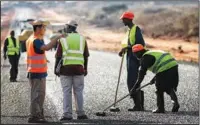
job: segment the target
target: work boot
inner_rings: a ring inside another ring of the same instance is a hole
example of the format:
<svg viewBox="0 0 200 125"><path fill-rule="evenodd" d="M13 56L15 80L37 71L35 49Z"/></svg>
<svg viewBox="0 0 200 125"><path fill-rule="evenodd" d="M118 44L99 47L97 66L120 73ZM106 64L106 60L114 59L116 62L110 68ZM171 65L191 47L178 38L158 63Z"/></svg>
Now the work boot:
<svg viewBox="0 0 200 125"><path fill-rule="evenodd" d="M170 92L170 96L173 103L172 113L173 112L178 112L178 111L180 107L180 105L179 105L177 97L175 92L173 88Z"/></svg>
<svg viewBox="0 0 200 125"><path fill-rule="evenodd" d="M155 113L164 113L166 112L162 109L156 109L151 112Z"/></svg>
<svg viewBox="0 0 200 125"><path fill-rule="evenodd" d="M146 110L144 108L144 91L141 91L141 104L142 110Z"/></svg>
<svg viewBox="0 0 200 125"><path fill-rule="evenodd" d="M165 112L164 105L164 92L163 91L161 92L156 91L157 99L157 107L159 107L151 112L156 113L164 113Z"/></svg>
<svg viewBox="0 0 200 125"><path fill-rule="evenodd" d="M135 111L143 111L142 107L140 107L134 106L133 108L130 108L127 110L132 112Z"/></svg>
<svg viewBox="0 0 200 125"><path fill-rule="evenodd" d="M29 123L46 123L48 122L44 119L38 117L32 116L34 117L29 117L28 122Z"/></svg>
<svg viewBox="0 0 200 125"><path fill-rule="evenodd" d="M62 121L66 121L74 119L72 117L68 118L69 117L61 116L63 117L59 120Z"/></svg>
<svg viewBox="0 0 200 125"><path fill-rule="evenodd" d="M133 101L135 105L133 108L128 109L128 111L144 111L144 107L143 109L142 105L141 92L140 91L138 92L133 95Z"/></svg>
<svg viewBox="0 0 200 125"><path fill-rule="evenodd" d="M14 82L19 82L16 80L16 79L12 81Z"/></svg>
<svg viewBox="0 0 200 125"><path fill-rule="evenodd" d="M88 119L87 115L80 115L82 116L77 116L77 119L83 120L84 119Z"/></svg>

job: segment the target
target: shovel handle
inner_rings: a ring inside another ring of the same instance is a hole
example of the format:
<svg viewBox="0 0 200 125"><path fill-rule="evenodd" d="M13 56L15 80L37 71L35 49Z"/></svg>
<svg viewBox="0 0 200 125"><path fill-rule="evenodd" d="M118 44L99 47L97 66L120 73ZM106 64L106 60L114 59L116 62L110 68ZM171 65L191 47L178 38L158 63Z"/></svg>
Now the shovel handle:
<svg viewBox="0 0 200 125"><path fill-rule="evenodd" d="M123 64L124 56L126 54L123 53L120 66L118 79L117 86L115 94L115 98L114 102L118 101L117 100L117 95L120 81L122 68ZM115 105L114 106L115 108Z"/></svg>
<svg viewBox="0 0 200 125"><path fill-rule="evenodd" d="M105 111L114 105L115 105L130 95L131 93L128 94L124 96L120 99L113 103L109 106L102 111L104 112ZM151 84L150 82L136 89L137 90L133 92L136 92L145 87ZM132 88L132 91L131 92L134 90Z"/></svg>

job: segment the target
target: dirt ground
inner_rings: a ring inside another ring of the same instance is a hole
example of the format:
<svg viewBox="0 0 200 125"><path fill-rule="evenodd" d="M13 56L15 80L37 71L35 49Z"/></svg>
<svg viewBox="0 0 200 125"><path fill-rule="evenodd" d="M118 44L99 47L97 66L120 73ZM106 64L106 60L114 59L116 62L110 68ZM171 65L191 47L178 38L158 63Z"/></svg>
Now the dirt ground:
<svg viewBox="0 0 200 125"><path fill-rule="evenodd" d="M119 52L121 48L120 41L124 38L125 34L126 33L116 33L102 28L98 28L94 26L84 25L80 25L78 29L78 30L81 34L85 36L88 43L89 49L114 52ZM174 55L177 60L179 60L191 62L198 62L198 43L185 41L181 39L164 40L162 39L155 39L144 36L144 39L147 45L147 48L152 49L159 49L163 50L168 51ZM59 14L52 10L45 10L39 16L44 18L52 22L68 22L66 21L70 19L70 16ZM2 27L1 32L1 41L3 42L9 31L9 24L13 14L11 11L6 13L2 16L1 23Z"/></svg>

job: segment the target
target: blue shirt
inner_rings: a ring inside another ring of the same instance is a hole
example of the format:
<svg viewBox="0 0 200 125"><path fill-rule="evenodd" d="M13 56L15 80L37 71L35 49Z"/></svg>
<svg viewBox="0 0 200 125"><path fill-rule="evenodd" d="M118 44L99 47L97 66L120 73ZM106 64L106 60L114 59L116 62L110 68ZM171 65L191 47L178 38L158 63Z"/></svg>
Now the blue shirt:
<svg viewBox="0 0 200 125"><path fill-rule="evenodd" d="M34 49L35 53L40 54L44 54L44 51L40 49L42 45L43 46L44 45L44 41L39 39L35 39L37 40L34 40L33 45L34 45ZM43 73L32 73L28 72L27 78L34 79L39 79L47 77L47 72Z"/></svg>

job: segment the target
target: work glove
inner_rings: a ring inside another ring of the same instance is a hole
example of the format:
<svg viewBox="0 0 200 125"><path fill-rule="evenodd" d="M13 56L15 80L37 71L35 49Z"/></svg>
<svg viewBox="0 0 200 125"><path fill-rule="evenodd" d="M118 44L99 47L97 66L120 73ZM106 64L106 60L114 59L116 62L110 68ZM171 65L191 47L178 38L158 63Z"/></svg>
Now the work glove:
<svg viewBox="0 0 200 125"><path fill-rule="evenodd" d="M7 56L5 55L3 57L5 61L7 58Z"/></svg>
<svg viewBox="0 0 200 125"><path fill-rule="evenodd" d="M120 52L119 51L119 56L122 57L122 56L126 51L126 50L131 48L131 46L129 45L126 47L122 48Z"/></svg>
<svg viewBox="0 0 200 125"><path fill-rule="evenodd" d="M84 75L85 77L88 73L87 70L84 70Z"/></svg>

